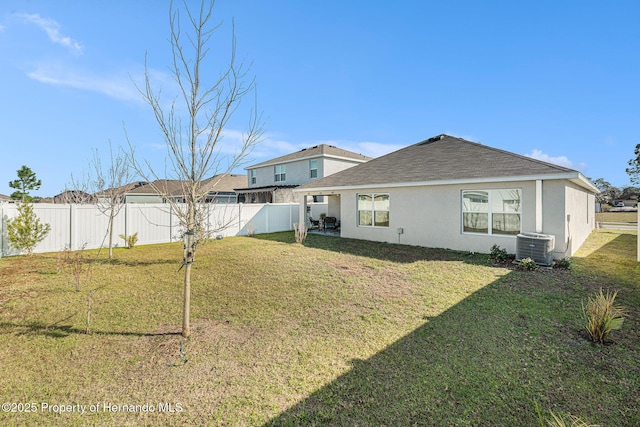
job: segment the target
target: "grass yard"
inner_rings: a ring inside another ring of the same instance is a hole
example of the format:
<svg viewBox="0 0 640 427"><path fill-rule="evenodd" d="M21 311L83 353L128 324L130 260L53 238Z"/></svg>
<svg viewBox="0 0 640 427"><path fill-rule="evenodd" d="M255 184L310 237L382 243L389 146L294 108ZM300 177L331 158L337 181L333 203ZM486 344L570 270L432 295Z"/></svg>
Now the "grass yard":
<svg viewBox="0 0 640 427"><path fill-rule="evenodd" d="M178 272L181 244L156 245L116 250L113 262L97 251L85 252L93 268L84 271L79 293L69 272L59 271L57 253L0 259L0 398L7 403L0 414L0 425L217 425L240 426L330 425L539 426L536 403L544 414L569 412L601 426L640 426L640 266L635 262L636 236L632 231L597 230L574 258L571 272L543 269L532 272L517 271L510 266L492 266L487 256L311 235L303 246L293 242L293 233L230 238L201 245L192 273L192 338L181 338L182 272ZM607 346L594 345L586 339L581 317L581 301L601 287L619 290L618 301L629 310L622 331L614 331ZM92 300L89 333L85 333L89 296Z"/></svg>
<svg viewBox="0 0 640 427"><path fill-rule="evenodd" d="M638 220L638 212L600 212L595 214L597 222L622 223L630 223L637 224Z"/></svg>

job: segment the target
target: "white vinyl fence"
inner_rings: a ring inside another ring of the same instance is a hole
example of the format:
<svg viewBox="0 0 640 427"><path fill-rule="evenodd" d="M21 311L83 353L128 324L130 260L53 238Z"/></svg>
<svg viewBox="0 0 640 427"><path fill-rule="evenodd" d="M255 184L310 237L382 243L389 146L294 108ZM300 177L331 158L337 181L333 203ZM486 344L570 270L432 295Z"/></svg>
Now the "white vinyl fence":
<svg viewBox="0 0 640 427"><path fill-rule="evenodd" d="M108 215L100 211L96 205L62 204L34 204L34 211L41 222L50 224L51 230L47 237L36 247L34 252L56 252L68 247L73 250L108 247ZM204 205L207 211L207 228L214 236L221 235L226 237L244 235L250 230L257 234L293 230L293 223L299 222L299 204L286 203L284 204L210 204ZM124 241L118 236L122 234L128 236L138 232L138 245L172 242L180 240L182 232L177 216L168 204L125 204L114 220L114 246L124 246ZM9 203L0 203L0 257L17 255L21 252L10 246L7 235L6 221L17 216L17 205ZM326 210L326 204L313 204L312 212Z"/></svg>

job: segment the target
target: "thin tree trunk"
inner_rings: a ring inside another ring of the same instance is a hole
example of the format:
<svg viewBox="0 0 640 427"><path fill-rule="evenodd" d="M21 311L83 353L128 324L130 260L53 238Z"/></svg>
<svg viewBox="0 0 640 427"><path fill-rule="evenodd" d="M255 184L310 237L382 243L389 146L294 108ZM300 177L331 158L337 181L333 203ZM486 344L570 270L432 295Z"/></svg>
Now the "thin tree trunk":
<svg viewBox="0 0 640 427"><path fill-rule="evenodd" d="M197 207L195 198L191 195L189 199L188 208L188 218L187 233L191 233L192 237L189 241L190 247L186 247L187 256L184 277L184 291L183 314L182 336L186 338L190 336L190 294L191 272L192 263L195 258L195 241L196 215L196 209Z"/></svg>
<svg viewBox="0 0 640 427"><path fill-rule="evenodd" d="M109 221L109 259L113 259L113 225L114 219L113 210L111 210Z"/></svg>
<svg viewBox="0 0 640 427"><path fill-rule="evenodd" d="M191 264L189 263L185 266L184 281L184 294L183 311L183 315L182 336L186 338L190 337L190 288Z"/></svg>

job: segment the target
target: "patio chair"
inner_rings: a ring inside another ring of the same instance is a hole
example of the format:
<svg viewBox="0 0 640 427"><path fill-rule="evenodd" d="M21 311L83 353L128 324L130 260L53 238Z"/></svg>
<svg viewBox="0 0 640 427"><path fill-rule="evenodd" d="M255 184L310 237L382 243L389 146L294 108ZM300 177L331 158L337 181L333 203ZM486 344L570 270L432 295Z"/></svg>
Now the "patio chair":
<svg viewBox="0 0 640 427"><path fill-rule="evenodd" d="M311 217L309 217L310 226L309 229L319 229L320 227L320 220L315 220Z"/></svg>
<svg viewBox="0 0 640 427"><path fill-rule="evenodd" d="M335 217L325 217L324 222L324 228L325 230L330 229L336 230L337 228L337 218Z"/></svg>

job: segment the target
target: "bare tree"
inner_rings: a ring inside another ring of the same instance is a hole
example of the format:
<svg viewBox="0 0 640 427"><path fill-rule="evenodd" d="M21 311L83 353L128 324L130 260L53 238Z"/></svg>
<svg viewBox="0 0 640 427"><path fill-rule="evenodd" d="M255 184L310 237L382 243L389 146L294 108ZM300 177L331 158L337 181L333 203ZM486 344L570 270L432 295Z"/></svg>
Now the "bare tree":
<svg viewBox="0 0 640 427"><path fill-rule="evenodd" d="M243 162L252 149L262 139L263 125L260 115L256 111L256 100L248 113L249 119L240 144L234 155L225 154L221 148L225 128L245 97L255 93L255 81L247 77L248 67L243 63L237 63L235 55L235 35L232 27L230 55L222 70L211 83L204 83L202 78L215 76L208 67L209 43L214 32L219 29L221 25L211 25L214 2L202 0L199 9L193 13L184 2L185 18L181 17L180 12L171 2L170 9L170 42L173 62L169 67L177 86L178 94L167 107L161 102L160 91L152 88L148 65L145 64L145 87L139 91L152 109L166 144L174 178L181 183L182 189L180 197L170 192L149 161L137 162L131 142L131 160L136 169L169 204L179 219L184 232L185 244L183 257L184 275L184 293L182 335L187 338L190 334L190 301L191 267L198 243L209 236L203 219L207 209L202 203L216 182L203 182L207 176L217 176L221 178ZM181 30L181 18L187 22L188 31L184 37Z"/></svg>
<svg viewBox="0 0 640 427"><path fill-rule="evenodd" d="M94 193L96 205L101 212L108 216L108 237L109 259L113 259L113 248L114 220L124 205L125 201L125 194L136 184L131 182L134 176L133 170L131 169L126 155L119 149L117 153L114 153L111 143L109 143L109 163L107 167L103 169L101 158L97 149L94 150L94 155L91 163L90 161L92 178L90 181Z"/></svg>
<svg viewBox="0 0 640 427"><path fill-rule="evenodd" d="M140 183L132 181L135 176L134 171L129 163L127 154L120 148L115 154L109 141L109 163L104 168L98 149L93 149L93 156L89 163L89 172L83 172L81 179L71 176L71 181L60 200L64 203L95 204L102 214L108 216L108 224L107 228L109 255L109 259L113 259L113 248L114 220L124 205L126 193Z"/></svg>

